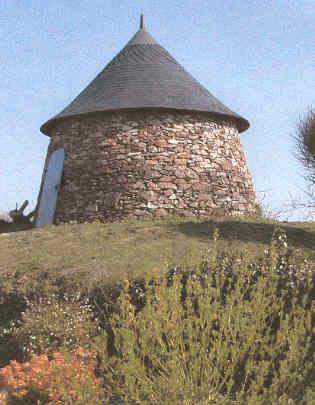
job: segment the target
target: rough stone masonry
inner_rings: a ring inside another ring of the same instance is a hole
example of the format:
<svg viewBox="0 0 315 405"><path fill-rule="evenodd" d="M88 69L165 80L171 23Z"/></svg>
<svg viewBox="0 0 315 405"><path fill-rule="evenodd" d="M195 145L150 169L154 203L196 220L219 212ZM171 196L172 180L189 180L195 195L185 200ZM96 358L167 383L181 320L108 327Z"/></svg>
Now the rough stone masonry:
<svg viewBox="0 0 315 405"><path fill-rule="evenodd" d="M170 214L193 216L252 214L256 209L255 193L236 126L230 121L215 120L207 114L197 113L137 110L106 113L70 118L58 121L50 131L51 139L48 154L60 147L65 149L65 162L63 180L60 189L55 221L57 223L72 221L111 221L129 217L141 218L150 216L161 217Z"/></svg>

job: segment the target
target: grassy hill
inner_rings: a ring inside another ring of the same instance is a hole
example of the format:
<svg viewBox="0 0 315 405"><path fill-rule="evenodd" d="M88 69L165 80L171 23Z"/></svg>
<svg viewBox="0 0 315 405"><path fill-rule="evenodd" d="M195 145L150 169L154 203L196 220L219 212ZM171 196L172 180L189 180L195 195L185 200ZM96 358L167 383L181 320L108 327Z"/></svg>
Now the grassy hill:
<svg viewBox="0 0 315 405"><path fill-rule="evenodd" d="M229 217L204 219L171 217L163 220L146 220L142 221L128 220L119 223L103 224L71 224L54 226L12 233L0 234L0 273L18 272L19 274L32 273L43 270L53 274L63 275L76 274L86 274L89 281L94 282L100 277L107 279L109 283L116 282L127 273L132 277L163 270L173 264L182 265L192 263L211 246L211 240L214 229L218 229L220 235L219 248L231 251L248 251L251 256L260 255L269 243L275 228L280 226L287 234L289 245L300 250L303 256L315 261L315 223L286 223L249 218L233 218Z"/></svg>
<svg viewBox="0 0 315 405"><path fill-rule="evenodd" d="M314 309L315 223L284 223L251 218L210 218L206 219L169 217L163 220L127 221L109 224L71 224L0 234L0 365L10 396L26 399L24 403L35 403L38 398L47 398L49 388L58 396L81 398L78 404L109 403L109 399L125 399L126 403L223 404L315 403L313 330ZM260 261L277 227L286 232L289 250L282 232L277 232L278 242ZM61 364L58 374L62 380L47 377L48 366L56 360ZM19 391L23 377L36 375L40 383L34 392L34 380ZM82 385L78 372L68 373L77 363L85 381L98 381L98 385ZM174 265L189 268L186 272L178 271L163 273ZM162 276L141 280L132 280L154 272ZM79 355L89 362L89 374L83 368ZM215 244L212 235L217 228L220 238ZM250 262L239 253L246 253L251 258ZM201 261L202 255L208 255L209 248L213 253Z"/></svg>

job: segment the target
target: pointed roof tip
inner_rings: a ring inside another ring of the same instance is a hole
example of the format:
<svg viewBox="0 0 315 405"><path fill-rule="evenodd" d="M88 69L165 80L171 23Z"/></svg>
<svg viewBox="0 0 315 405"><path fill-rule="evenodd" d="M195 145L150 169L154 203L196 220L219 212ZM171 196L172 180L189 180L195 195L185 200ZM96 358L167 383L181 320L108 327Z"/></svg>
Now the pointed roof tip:
<svg viewBox="0 0 315 405"><path fill-rule="evenodd" d="M140 28L131 39L127 44L126 47L130 47L130 46L143 44L144 45L159 45L156 40L152 37L144 27L143 21L140 21Z"/></svg>
<svg viewBox="0 0 315 405"><path fill-rule="evenodd" d="M143 30L144 28L144 16L141 12L140 17L140 30Z"/></svg>

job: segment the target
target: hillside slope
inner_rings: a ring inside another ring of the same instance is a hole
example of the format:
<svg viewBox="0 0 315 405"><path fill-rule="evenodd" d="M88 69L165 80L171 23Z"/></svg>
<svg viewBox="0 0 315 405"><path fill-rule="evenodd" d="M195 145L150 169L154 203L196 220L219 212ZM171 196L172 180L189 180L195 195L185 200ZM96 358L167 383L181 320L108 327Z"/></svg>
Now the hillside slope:
<svg viewBox="0 0 315 405"><path fill-rule="evenodd" d="M93 280L106 277L109 283L117 281L127 273L132 277L163 270L173 264L183 265L191 263L211 246L211 240L214 229L218 229L220 236L219 249L228 248L229 251L247 251L254 256L260 255L269 243L275 228L279 226L286 231L289 245L300 250L302 255L315 261L315 223L285 223L245 218L232 218L188 219L170 218L164 220L126 221L108 224L72 224L48 227L0 235L0 272L8 274L17 272L21 275L27 272L47 271L51 274L65 275L83 273L88 274L88 279Z"/></svg>

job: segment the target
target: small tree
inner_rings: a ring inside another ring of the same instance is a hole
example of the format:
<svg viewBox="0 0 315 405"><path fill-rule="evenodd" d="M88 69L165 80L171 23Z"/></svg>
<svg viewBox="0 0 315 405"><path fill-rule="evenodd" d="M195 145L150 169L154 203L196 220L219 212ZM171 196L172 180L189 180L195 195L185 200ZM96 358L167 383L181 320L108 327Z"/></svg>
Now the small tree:
<svg viewBox="0 0 315 405"><path fill-rule="evenodd" d="M311 109L304 118L300 120L297 132L295 138L297 149L296 156L305 169L305 178L311 187L306 191L309 202L310 208L315 206L315 109Z"/></svg>

